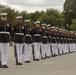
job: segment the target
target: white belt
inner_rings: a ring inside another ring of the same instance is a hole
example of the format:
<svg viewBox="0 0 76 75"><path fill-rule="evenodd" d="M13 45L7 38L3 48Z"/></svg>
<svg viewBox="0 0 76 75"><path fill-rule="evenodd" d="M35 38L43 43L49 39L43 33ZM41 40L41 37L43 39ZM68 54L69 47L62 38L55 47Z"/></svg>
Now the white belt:
<svg viewBox="0 0 76 75"><path fill-rule="evenodd" d="M24 35L24 33L14 33L17 35Z"/></svg>
<svg viewBox="0 0 76 75"><path fill-rule="evenodd" d="M64 38L59 38L62 39Z"/></svg>
<svg viewBox="0 0 76 75"><path fill-rule="evenodd" d="M43 38L47 38L47 36L43 36Z"/></svg>
<svg viewBox="0 0 76 75"><path fill-rule="evenodd" d="M34 34L34 36L42 36L39 34Z"/></svg>
<svg viewBox="0 0 76 75"><path fill-rule="evenodd" d="M10 32L0 32L0 33L5 34L9 34L10 36Z"/></svg>
<svg viewBox="0 0 76 75"><path fill-rule="evenodd" d="M52 37L52 39L57 39L54 37Z"/></svg>
<svg viewBox="0 0 76 75"><path fill-rule="evenodd" d="M48 37L51 38L51 36Z"/></svg>
<svg viewBox="0 0 76 75"><path fill-rule="evenodd" d="M24 36L30 36L31 38L31 35L27 34Z"/></svg>
<svg viewBox="0 0 76 75"><path fill-rule="evenodd" d="M56 38L59 39L59 37Z"/></svg>

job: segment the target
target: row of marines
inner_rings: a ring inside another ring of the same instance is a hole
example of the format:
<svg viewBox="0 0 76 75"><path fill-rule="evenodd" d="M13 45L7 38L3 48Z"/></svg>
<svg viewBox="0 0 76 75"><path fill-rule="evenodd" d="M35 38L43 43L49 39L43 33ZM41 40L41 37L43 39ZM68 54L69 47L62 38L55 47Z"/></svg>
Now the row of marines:
<svg viewBox="0 0 76 75"><path fill-rule="evenodd" d="M8 68L7 63L7 56L8 52L9 44L11 38L14 38L14 41L13 39L15 46L15 51L16 65L22 65L22 52L24 55L24 62L27 63L31 63L30 56L31 49L32 49L33 59L34 61L38 61L41 59L39 58L44 59L48 58L53 57L64 54L71 52L75 52L76 50L76 33L72 31L70 31L60 28L53 26L52 26L49 24L44 24L46 23L41 24L41 27L40 25L40 21L36 21L34 24L35 26L34 28L30 28L30 20L24 20L24 25L22 22L22 16L18 16L16 17L17 21L17 23L13 26L10 25L7 21L7 13L1 13L0 16L1 14L1 19L2 21L0 23L0 59L1 57L0 62L0 64L2 68Z"/></svg>

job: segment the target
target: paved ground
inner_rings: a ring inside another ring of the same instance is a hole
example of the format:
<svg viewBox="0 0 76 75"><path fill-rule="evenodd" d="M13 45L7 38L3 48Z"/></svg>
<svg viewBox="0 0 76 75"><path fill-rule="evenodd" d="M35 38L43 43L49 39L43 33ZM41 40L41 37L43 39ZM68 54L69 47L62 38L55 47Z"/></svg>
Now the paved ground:
<svg viewBox="0 0 76 75"><path fill-rule="evenodd" d="M23 62L23 65L21 66L17 66L15 65L15 61L13 47L10 47L8 53L8 62L9 68L7 69L0 68L0 75L76 75L76 53L67 54L67 55L60 56L53 58L48 59L39 61L35 62L37 61L32 61L32 56L31 59L32 63L28 64L27 64Z"/></svg>

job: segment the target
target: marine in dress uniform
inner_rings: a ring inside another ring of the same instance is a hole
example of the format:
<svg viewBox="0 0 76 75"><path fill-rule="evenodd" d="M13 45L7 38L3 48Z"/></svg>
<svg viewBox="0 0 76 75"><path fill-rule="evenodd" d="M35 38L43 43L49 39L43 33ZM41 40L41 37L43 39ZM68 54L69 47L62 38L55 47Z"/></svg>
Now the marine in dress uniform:
<svg viewBox="0 0 76 75"><path fill-rule="evenodd" d="M70 35L68 30L67 35L67 42L68 50L68 54L70 51Z"/></svg>
<svg viewBox="0 0 76 75"><path fill-rule="evenodd" d="M74 53L74 32L72 30L72 49Z"/></svg>
<svg viewBox="0 0 76 75"><path fill-rule="evenodd" d="M0 25L0 48L1 58L1 62L2 68L8 68L7 63L7 58L8 50L10 39L11 32L11 28L10 24L6 21L7 19L7 13L0 13L1 17L2 22L1 20Z"/></svg>
<svg viewBox="0 0 76 75"><path fill-rule="evenodd" d="M41 35L42 40L41 47L41 59L46 59L47 55L46 56L47 52L46 54L47 50L47 45L48 39L47 35L46 24L42 24Z"/></svg>
<svg viewBox="0 0 76 75"><path fill-rule="evenodd" d="M68 37L67 36L68 30L66 30L65 33L64 37L65 49L64 47L65 51L66 55L69 51L68 48L68 42L67 44Z"/></svg>
<svg viewBox="0 0 76 75"><path fill-rule="evenodd" d="M75 46L75 32L73 32L72 36L73 34L73 52L75 52L76 51Z"/></svg>
<svg viewBox="0 0 76 75"><path fill-rule="evenodd" d="M61 54L64 53L63 49L64 51L64 46L63 48L64 44L63 40L64 42L63 37L63 33L65 30L61 28L59 28L59 55L63 55Z"/></svg>
<svg viewBox="0 0 76 75"><path fill-rule="evenodd" d="M30 59L30 53L32 41L32 30L29 26L30 20L24 20L25 25L24 30L24 38L25 36L24 43L25 41L24 50L24 59L25 63L30 63L31 62Z"/></svg>
<svg viewBox="0 0 76 75"><path fill-rule="evenodd" d="M76 33L74 31L74 52L76 52Z"/></svg>
<svg viewBox="0 0 76 75"><path fill-rule="evenodd" d="M51 56L51 41L52 43L51 36L51 27L50 29L51 25L49 24L46 25L47 29L47 35L48 39L47 46L46 54L47 58L50 58Z"/></svg>
<svg viewBox="0 0 76 75"><path fill-rule="evenodd" d="M58 56L58 52L59 46L58 47L59 43L59 28L57 27L55 27L55 31L56 43L55 55Z"/></svg>
<svg viewBox="0 0 76 75"><path fill-rule="evenodd" d="M41 42L41 30L40 25L40 21L36 21L35 24L35 28L33 28L33 36L34 48L34 52L33 56L34 54L34 59L35 61L39 61L40 56L40 52Z"/></svg>
<svg viewBox="0 0 76 75"><path fill-rule="evenodd" d="M72 31L69 31L70 37L70 42L69 47L70 49L70 53L73 52L72 43Z"/></svg>
<svg viewBox="0 0 76 75"><path fill-rule="evenodd" d="M1 51L0 53L0 69L1 67Z"/></svg>
<svg viewBox="0 0 76 75"><path fill-rule="evenodd" d="M56 49L56 42L57 44L55 33L55 26L52 26L51 28L52 32L51 37L52 35L52 57L53 57L57 56L55 55Z"/></svg>
<svg viewBox="0 0 76 75"><path fill-rule="evenodd" d="M75 50L74 50L76 53L76 31L74 35L75 37Z"/></svg>
<svg viewBox="0 0 76 75"><path fill-rule="evenodd" d="M16 65L22 65L21 61L22 63L22 51L24 40L24 27L22 23L22 16L18 16L16 17L17 21L17 23L18 24L14 25L14 41L16 46L17 54L18 64Z"/></svg>

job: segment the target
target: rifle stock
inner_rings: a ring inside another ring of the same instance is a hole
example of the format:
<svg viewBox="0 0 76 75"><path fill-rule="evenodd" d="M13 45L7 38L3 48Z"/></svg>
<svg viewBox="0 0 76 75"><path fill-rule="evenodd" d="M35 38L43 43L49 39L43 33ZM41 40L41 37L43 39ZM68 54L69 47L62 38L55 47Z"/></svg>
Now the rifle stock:
<svg viewBox="0 0 76 75"><path fill-rule="evenodd" d="M0 55L0 69L1 67L1 53Z"/></svg>
<svg viewBox="0 0 76 75"><path fill-rule="evenodd" d="M17 53L16 46L15 44L14 46L14 54L16 61L16 65L18 65Z"/></svg>
<svg viewBox="0 0 76 75"><path fill-rule="evenodd" d="M33 60L35 60L34 51L34 45L32 45L32 50Z"/></svg>

